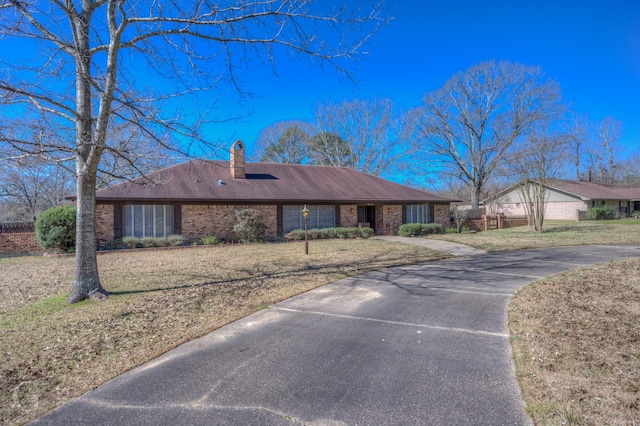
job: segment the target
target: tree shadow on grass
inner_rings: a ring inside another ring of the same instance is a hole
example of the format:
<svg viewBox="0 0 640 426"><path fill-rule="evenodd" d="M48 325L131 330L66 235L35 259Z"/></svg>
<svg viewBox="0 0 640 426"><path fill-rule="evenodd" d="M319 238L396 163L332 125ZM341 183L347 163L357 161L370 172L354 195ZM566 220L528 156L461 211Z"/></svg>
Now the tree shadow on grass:
<svg viewBox="0 0 640 426"><path fill-rule="evenodd" d="M380 256L369 257L356 262L333 263L322 265L310 265L302 264L296 267L283 271L266 271L258 269L235 269L234 271L239 277L212 280L211 276L190 274L176 274L169 278L175 281L194 281L194 284L185 284L144 289L137 289L113 291L108 293L112 296L119 296L160 292L175 291L198 288L233 286L227 291L232 291L234 287L240 287L250 282L263 282L267 280L288 280L301 279L306 276L313 275L336 275L344 277L350 277L390 267L411 264L411 259L404 256L389 258L386 254L384 259ZM388 263L399 262L395 265L387 266L379 265L375 266L380 262ZM435 256L432 260L438 260Z"/></svg>

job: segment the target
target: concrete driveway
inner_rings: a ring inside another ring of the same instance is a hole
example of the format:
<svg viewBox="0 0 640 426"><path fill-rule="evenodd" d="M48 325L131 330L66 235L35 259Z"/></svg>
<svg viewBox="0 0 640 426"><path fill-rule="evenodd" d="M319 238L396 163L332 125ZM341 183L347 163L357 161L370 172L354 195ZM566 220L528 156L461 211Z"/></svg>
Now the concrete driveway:
<svg viewBox="0 0 640 426"><path fill-rule="evenodd" d="M184 345L95 389L37 420L37 424L71 425L75 424L240 425L530 425L515 379L506 326L506 306L514 291L532 281L575 267L617 259L640 256L640 246L585 246L474 255L419 265L393 268L335 282L268 308Z"/></svg>

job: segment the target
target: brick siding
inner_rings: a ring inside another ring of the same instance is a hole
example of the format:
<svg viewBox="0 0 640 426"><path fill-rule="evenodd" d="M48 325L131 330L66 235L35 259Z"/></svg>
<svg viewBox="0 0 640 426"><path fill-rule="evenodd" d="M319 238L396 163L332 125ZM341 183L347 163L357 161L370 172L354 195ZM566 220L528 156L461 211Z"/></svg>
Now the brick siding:
<svg viewBox="0 0 640 426"><path fill-rule="evenodd" d="M234 225L238 223L236 215L236 211L249 208L261 211L263 215L263 222L266 226L266 236L272 238L277 236L277 207L272 205L182 205L182 236L190 240L195 240L207 236L214 236L225 239L232 239L232 232Z"/></svg>
<svg viewBox="0 0 640 426"><path fill-rule="evenodd" d="M435 204L434 207L434 217L433 222L442 225L444 229L450 226L450 206L447 204Z"/></svg>
<svg viewBox="0 0 640 426"><path fill-rule="evenodd" d="M35 233L31 232L27 233L0 233L0 254L21 254L37 252L42 252L43 250L37 241Z"/></svg>
<svg viewBox="0 0 640 426"><path fill-rule="evenodd" d="M578 211L587 211L588 207L586 203L582 201L577 201L575 202L551 202L547 203L545 211L545 219L560 220L579 220L579 215ZM527 215L522 203L512 204L514 203L509 203L500 206L499 211L503 213L508 217L521 217Z"/></svg>
<svg viewBox="0 0 640 426"><path fill-rule="evenodd" d="M403 213L402 205L384 205L382 215L383 220L383 224L382 235L396 235L398 232L400 226L403 222L403 218L402 211Z"/></svg>
<svg viewBox="0 0 640 426"><path fill-rule="evenodd" d="M111 204L98 204L96 207L96 240L99 248L111 244L115 238L114 231L114 206Z"/></svg>

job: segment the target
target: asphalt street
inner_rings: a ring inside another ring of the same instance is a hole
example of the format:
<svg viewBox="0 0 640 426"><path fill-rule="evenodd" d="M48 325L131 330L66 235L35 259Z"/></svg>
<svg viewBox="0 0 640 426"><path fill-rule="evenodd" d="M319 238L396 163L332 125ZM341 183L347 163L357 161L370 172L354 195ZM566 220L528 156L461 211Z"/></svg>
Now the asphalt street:
<svg viewBox="0 0 640 426"><path fill-rule="evenodd" d="M572 268L640 255L640 246L583 246L472 255L418 265L392 268L335 282L265 309L182 346L103 385L36 420L35 424L72 425L178 425L501 425L530 425L515 378L506 325L506 306L515 291L530 282Z"/></svg>

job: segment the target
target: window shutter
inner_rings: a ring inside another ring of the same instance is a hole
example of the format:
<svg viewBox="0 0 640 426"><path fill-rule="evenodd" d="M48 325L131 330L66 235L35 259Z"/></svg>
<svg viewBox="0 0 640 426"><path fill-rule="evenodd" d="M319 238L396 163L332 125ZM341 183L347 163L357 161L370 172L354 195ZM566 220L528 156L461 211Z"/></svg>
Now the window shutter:
<svg viewBox="0 0 640 426"><path fill-rule="evenodd" d="M122 239L123 235L123 204L119 203L115 203L113 206L114 209L113 214L114 219L113 222L113 230L115 239Z"/></svg>
<svg viewBox="0 0 640 426"><path fill-rule="evenodd" d="M178 235L182 235L181 222L181 205L179 204L174 206L174 233Z"/></svg>

